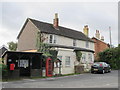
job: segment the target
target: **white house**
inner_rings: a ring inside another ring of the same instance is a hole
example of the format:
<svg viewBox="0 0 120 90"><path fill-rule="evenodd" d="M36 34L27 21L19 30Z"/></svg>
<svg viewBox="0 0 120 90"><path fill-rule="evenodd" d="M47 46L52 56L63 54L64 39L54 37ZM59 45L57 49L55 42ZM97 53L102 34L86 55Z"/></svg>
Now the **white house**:
<svg viewBox="0 0 120 90"><path fill-rule="evenodd" d="M23 26L23 27L20 32L17 38L18 38L18 51L31 51L35 52L37 51L36 44L36 38L38 31L40 32L42 37L44 37L44 43L46 43L48 44L56 50L58 51L58 58L62 61L62 65L61 72L63 74L67 74L74 73L74 66L79 64L79 63L76 59L76 56L75 51L78 50L82 52L82 57L80 62L80 64L84 65L85 70L89 70L91 65L94 61L94 41L90 39L87 35L88 35L88 26L85 26L84 28L85 34L82 33L82 32L71 29L65 27L59 26L59 20L57 14L55 14L55 19L53 20L53 24L48 23L28 18ZM58 68L55 68L54 71L54 73L58 73Z"/></svg>

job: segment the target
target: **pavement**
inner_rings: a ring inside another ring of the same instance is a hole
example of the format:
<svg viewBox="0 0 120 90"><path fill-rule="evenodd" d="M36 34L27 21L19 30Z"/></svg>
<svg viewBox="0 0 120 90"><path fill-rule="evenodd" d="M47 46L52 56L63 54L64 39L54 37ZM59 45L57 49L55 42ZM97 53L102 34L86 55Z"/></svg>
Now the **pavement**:
<svg viewBox="0 0 120 90"><path fill-rule="evenodd" d="M2 88L118 88L118 70L113 70L115 71L111 71L111 73L99 74L83 73L85 74L73 75L69 76L57 77L46 78L38 79L25 79L17 81L5 82L2 83Z"/></svg>

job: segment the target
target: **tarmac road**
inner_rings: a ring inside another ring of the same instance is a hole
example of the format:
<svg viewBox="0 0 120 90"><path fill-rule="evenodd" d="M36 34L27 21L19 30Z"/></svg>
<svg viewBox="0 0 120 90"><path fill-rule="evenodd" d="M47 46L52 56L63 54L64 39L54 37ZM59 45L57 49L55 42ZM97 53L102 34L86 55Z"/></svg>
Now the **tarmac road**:
<svg viewBox="0 0 120 90"><path fill-rule="evenodd" d="M55 77L40 79L24 79L19 81L5 82L2 83L2 87L5 88L118 88L118 71L116 70L112 71L111 72L111 73L100 74L96 74L86 73L78 75L67 76L61 77Z"/></svg>

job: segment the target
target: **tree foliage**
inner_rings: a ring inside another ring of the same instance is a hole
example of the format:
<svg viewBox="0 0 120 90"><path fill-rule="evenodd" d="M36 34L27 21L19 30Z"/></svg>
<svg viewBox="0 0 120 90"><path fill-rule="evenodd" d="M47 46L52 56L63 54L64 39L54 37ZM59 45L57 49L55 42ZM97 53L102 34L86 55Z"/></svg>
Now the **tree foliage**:
<svg viewBox="0 0 120 90"><path fill-rule="evenodd" d="M14 51L18 50L17 49L17 43L12 41L10 42L8 42L8 44L9 50Z"/></svg>
<svg viewBox="0 0 120 90"><path fill-rule="evenodd" d="M120 69L120 45L119 43L118 47L114 48L111 48L99 53L98 56L99 54L99 61L102 61L110 64L113 69Z"/></svg>
<svg viewBox="0 0 120 90"><path fill-rule="evenodd" d="M37 46L37 51L43 53L43 57L44 59L42 60L46 60L47 57L51 57L53 60L57 60L57 55L58 51L54 50L52 50L50 46L47 44L43 42L47 39L43 36L45 35L42 35L38 30L37 37L37 41L36 48Z"/></svg>
<svg viewBox="0 0 120 90"><path fill-rule="evenodd" d="M82 55L81 51L75 51L76 55L77 62L78 60L80 62Z"/></svg>

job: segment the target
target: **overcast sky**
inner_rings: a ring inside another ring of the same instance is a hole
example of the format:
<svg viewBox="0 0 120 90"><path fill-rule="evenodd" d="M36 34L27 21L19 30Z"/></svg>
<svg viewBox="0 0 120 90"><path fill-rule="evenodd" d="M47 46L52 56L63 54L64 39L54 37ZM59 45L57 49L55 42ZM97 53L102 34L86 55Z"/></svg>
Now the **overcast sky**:
<svg viewBox="0 0 120 90"><path fill-rule="evenodd" d="M116 46L117 46L118 42L118 3L116 2L55 2L31 2L1 2L0 5L0 12L1 10L0 19L0 28L0 46L4 44L7 45L7 42L12 41L17 41L17 36L21 29L24 23L27 18L30 18L46 22L51 23L53 23L54 14L57 13L58 13L59 17L59 25L62 26L73 29L83 32L83 28L86 23L89 27L89 37L91 37L95 36L95 31L98 30L100 31L101 36L104 36L106 44L107 43L109 43L109 26L111 26L112 36L112 44ZM2 18L2 23L1 21Z"/></svg>

